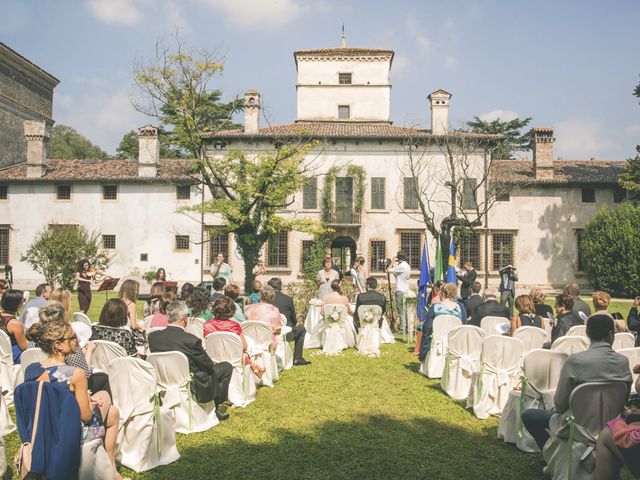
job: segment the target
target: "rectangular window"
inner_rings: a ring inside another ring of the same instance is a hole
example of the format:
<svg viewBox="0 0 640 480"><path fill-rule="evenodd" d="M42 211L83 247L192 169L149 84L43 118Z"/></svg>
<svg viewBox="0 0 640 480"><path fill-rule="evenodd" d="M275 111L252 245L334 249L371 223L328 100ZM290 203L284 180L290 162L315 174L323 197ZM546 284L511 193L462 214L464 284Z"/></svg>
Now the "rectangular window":
<svg viewBox="0 0 640 480"><path fill-rule="evenodd" d="M371 209L377 209L384 210L386 207L386 178L382 177L375 177L371 179Z"/></svg>
<svg viewBox="0 0 640 480"><path fill-rule="evenodd" d="M408 262L412 270L420 270L421 252L421 243L422 233L418 231L416 232L400 232L400 249L406 254Z"/></svg>
<svg viewBox="0 0 640 480"><path fill-rule="evenodd" d="M595 203L596 199L595 189L591 187L584 187L581 192L582 194L582 202L585 203Z"/></svg>
<svg viewBox="0 0 640 480"><path fill-rule="evenodd" d="M300 268L301 273L304 269L304 265L307 261L310 252L314 245L314 241L312 240L303 240L301 245Z"/></svg>
<svg viewBox="0 0 640 480"><path fill-rule="evenodd" d="M148 260L148 254L146 253L141 253L140 256L140 261L143 262L147 262Z"/></svg>
<svg viewBox="0 0 640 480"><path fill-rule="evenodd" d="M510 200L510 194L507 192L502 192L498 191L495 195L495 200L499 202L509 202Z"/></svg>
<svg viewBox="0 0 640 480"><path fill-rule="evenodd" d="M175 238L175 250L184 251L189 250L190 248L190 242L189 235L176 235Z"/></svg>
<svg viewBox="0 0 640 480"><path fill-rule="evenodd" d="M285 231L272 235L267 242L267 267L274 268L288 268L288 232Z"/></svg>
<svg viewBox="0 0 640 480"><path fill-rule="evenodd" d="M338 106L338 118L341 119L349 119L350 117L350 106L346 105L342 105Z"/></svg>
<svg viewBox="0 0 640 480"><path fill-rule="evenodd" d="M219 253L222 253L227 263L230 256L229 245L229 234L224 227L211 227L208 229L209 239L208 257L206 265L211 265Z"/></svg>
<svg viewBox="0 0 640 480"><path fill-rule="evenodd" d="M312 177L307 180L303 187L303 209L312 210L317 209L317 194L318 190L317 185L317 177Z"/></svg>
<svg viewBox="0 0 640 480"><path fill-rule="evenodd" d="M177 185L176 188L176 198L179 200L189 200L191 197L191 186L189 185Z"/></svg>
<svg viewBox="0 0 640 480"><path fill-rule="evenodd" d="M626 198L627 194L626 190L622 187L620 186L616 186L613 191L613 202L615 203L619 203L623 202ZM0 188L0 198L2 198L1 195L1 185Z"/></svg>
<svg viewBox="0 0 640 480"><path fill-rule="evenodd" d="M476 208L477 203L476 196L477 178L464 178L463 181L463 187L462 208L466 210L472 210Z"/></svg>
<svg viewBox="0 0 640 480"><path fill-rule="evenodd" d="M56 196L57 200L70 200L71 198L71 185L57 185L56 188Z"/></svg>
<svg viewBox="0 0 640 480"><path fill-rule="evenodd" d="M514 233L492 233L492 270L497 271L503 267L510 264L515 266L514 257Z"/></svg>
<svg viewBox="0 0 640 480"><path fill-rule="evenodd" d="M371 272L385 272L386 252L386 241L382 240L371 240L369 245L370 259L370 268L369 268Z"/></svg>
<svg viewBox="0 0 640 480"><path fill-rule="evenodd" d="M118 191L118 187L115 185L104 185L103 188L103 200L117 200Z"/></svg>
<svg viewBox="0 0 640 480"><path fill-rule="evenodd" d="M407 210L411 210L418 209L419 206L417 190L417 179L414 177L405 177L403 185L404 187L404 197L403 208Z"/></svg>
<svg viewBox="0 0 640 480"><path fill-rule="evenodd" d="M468 232L461 241L458 247L459 263L462 265L467 262L471 262L474 268L478 270L482 268L480 260L481 242L482 235L478 232Z"/></svg>
<svg viewBox="0 0 640 480"><path fill-rule="evenodd" d="M5 265L10 264L9 251L9 239L10 227L6 225L2 225L4 226L0 226L0 265Z"/></svg>
<svg viewBox="0 0 640 480"><path fill-rule="evenodd" d="M8 186L6 185L0 185L0 200L7 200L8 198Z"/></svg>
<svg viewBox="0 0 640 480"><path fill-rule="evenodd" d="M116 247L116 235L110 234L103 234L102 237L102 245L104 249L115 249Z"/></svg>
<svg viewBox="0 0 640 480"><path fill-rule="evenodd" d="M577 271L581 272L585 272L585 265L582 244L584 237L584 229L575 229L576 251L576 263Z"/></svg>
<svg viewBox="0 0 640 480"><path fill-rule="evenodd" d="M339 84L343 85L346 84L352 84L352 74L350 73L339 73Z"/></svg>

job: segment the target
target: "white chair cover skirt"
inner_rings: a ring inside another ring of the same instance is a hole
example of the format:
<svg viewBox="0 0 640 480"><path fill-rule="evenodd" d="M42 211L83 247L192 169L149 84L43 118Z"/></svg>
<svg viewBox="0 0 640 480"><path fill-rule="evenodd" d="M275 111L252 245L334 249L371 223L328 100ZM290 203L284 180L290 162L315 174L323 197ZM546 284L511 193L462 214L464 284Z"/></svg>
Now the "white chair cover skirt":
<svg viewBox="0 0 640 480"><path fill-rule="evenodd" d="M386 316L383 316L381 328L380 327L381 333L381 342L384 344L391 344L395 343L395 338L387 320Z"/></svg>
<svg viewBox="0 0 640 480"><path fill-rule="evenodd" d="M89 318L85 313L79 312L74 312L73 315L73 321L83 322L89 326L93 325L92 324L91 320Z"/></svg>
<svg viewBox="0 0 640 480"><path fill-rule="evenodd" d="M485 333L481 328L471 325L465 325L454 328L449 332L448 337L447 353L441 383L441 387L449 396L455 400L462 400L467 399L471 385L472 373L480 368L480 357L482 349L482 343L485 337Z"/></svg>
<svg viewBox="0 0 640 480"><path fill-rule="evenodd" d="M620 332L615 334L615 338L613 343L612 348L616 351L623 349L632 348L635 346L635 338L633 334L629 332Z"/></svg>
<svg viewBox="0 0 640 480"><path fill-rule="evenodd" d="M524 326L519 328L514 332L513 337L519 339L523 343L525 353L536 349L541 349L546 341L547 337L547 333L544 329L532 326Z"/></svg>
<svg viewBox="0 0 640 480"><path fill-rule="evenodd" d="M323 333L322 348L322 352L326 355L338 355L345 349L349 347L348 339L351 335L348 334L349 328L347 324L347 308L343 305L336 305L328 304L324 306L324 320L325 328ZM352 342L355 347L355 335ZM352 322L350 327L353 328Z"/></svg>
<svg viewBox="0 0 640 480"><path fill-rule="evenodd" d="M272 346L272 329L271 325L265 322L257 321L244 321L241 325L247 343L251 339L254 343L247 351L252 360L258 365L265 369L265 371L261 379L255 375L256 383L271 387L278 381L278 369L276 361L275 353Z"/></svg>
<svg viewBox="0 0 640 480"><path fill-rule="evenodd" d="M566 335L557 339L551 346L550 350L556 351L560 351L566 353L570 355L577 352L586 351L589 347L589 341L587 337L581 336L570 336Z"/></svg>
<svg viewBox="0 0 640 480"><path fill-rule="evenodd" d="M497 326L509 321L509 320L503 317L491 316L482 317L480 326L485 332L486 336L494 335L498 334L496 328Z"/></svg>
<svg viewBox="0 0 640 480"><path fill-rule="evenodd" d="M92 365L103 372L109 372L110 364L115 358L127 357L127 353L122 346L114 342L102 340L94 340L95 349L92 355Z"/></svg>
<svg viewBox="0 0 640 480"><path fill-rule="evenodd" d="M439 315L433 321L433 330L430 349L420 367L420 373L430 378L441 378L445 367L445 360L447 352L448 342L448 335L451 330L462 325L461 320L454 316L450 315Z"/></svg>
<svg viewBox="0 0 640 480"><path fill-rule="evenodd" d="M13 394L15 387L23 381L23 377L22 370L20 365L14 365L12 348L10 338L4 331L0 330L0 385L2 386L3 390L7 392L4 396L7 406L13 405Z"/></svg>
<svg viewBox="0 0 640 480"><path fill-rule="evenodd" d="M281 335L278 336L277 342L277 346L275 354L276 359L276 363L279 371L288 370L292 368L293 364L293 353L289 343L286 340L286 335L292 331L291 327L284 325L281 330ZM305 345L306 348L306 342Z"/></svg>
<svg viewBox="0 0 640 480"><path fill-rule="evenodd" d="M309 303L309 308L305 320L305 328L306 330L304 346L306 348L320 348L322 345L322 335L324 328L324 323L321 313L322 300L317 299L312 299Z"/></svg>
<svg viewBox="0 0 640 480"><path fill-rule="evenodd" d="M569 329L566 334L566 336L581 336L586 338L587 337L586 330L586 325L575 325Z"/></svg>
<svg viewBox="0 0 640 480"><path fill-rule="evenodd" d="M382 314L382 310L380 306L374 305L361 305L358 310L358 315L360 324L360 328L358 334L356 347L359 352L364 355L375 357L380 356L381 334L379 325Z"/></svg>
<svg viewBox="0 0 640 480"><path fill-rule="evenodd" d="M633 372L633 367L640 364L640 347L636 347L632 348L627 348L618 350L617 353L624 355L628 359L633 381L632 382L631 389L632 393L637 393L636 390L635 385L639 375Z"/></svg>

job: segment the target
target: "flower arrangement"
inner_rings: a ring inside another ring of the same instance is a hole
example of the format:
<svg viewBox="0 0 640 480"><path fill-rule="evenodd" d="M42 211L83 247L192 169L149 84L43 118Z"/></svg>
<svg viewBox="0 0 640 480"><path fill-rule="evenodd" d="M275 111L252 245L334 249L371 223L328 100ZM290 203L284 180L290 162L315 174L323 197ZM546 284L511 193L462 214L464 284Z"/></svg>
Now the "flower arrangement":
<svg viewBox="0 0 640 480"><path fill-rule="evenodd" d="M333 310L325 316L325 321L327 325L328 326L334 324L340 323L344 320L342 317L341 313L337 310Z"/></svg>

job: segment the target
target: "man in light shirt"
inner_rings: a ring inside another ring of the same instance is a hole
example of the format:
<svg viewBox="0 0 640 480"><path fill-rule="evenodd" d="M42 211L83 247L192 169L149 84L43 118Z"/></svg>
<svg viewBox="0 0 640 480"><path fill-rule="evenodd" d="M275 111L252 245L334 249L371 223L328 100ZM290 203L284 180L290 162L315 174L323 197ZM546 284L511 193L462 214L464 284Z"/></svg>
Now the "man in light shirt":
<svg viewBox="0 0 640 480"><path fill-rule="evenodd" d="M387 269L387 273L391 273L395 275L396 279L395 297L397 309L399 317L399 330L402 334L406 333L407 329L406 295L409 289L410 267L406 260L406 254L402 251L398 251L397 255Z"/></svg>

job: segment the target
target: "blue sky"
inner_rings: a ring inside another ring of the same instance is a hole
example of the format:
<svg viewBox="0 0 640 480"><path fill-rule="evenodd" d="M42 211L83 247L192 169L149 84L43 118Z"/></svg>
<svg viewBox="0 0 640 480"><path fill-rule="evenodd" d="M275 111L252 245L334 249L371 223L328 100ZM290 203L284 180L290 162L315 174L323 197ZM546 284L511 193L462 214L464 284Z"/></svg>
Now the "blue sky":
<svg viewBox="0 0 640 480"><path fill-rule="evenodd" d="M538 0L534 2L503 0L461 1L251 0L0 0L0 40L62 80L55 91L54 116L58 123L69 124L112 153L124 133L149 121L131 108L133 63L150 55L158 37L171 36L179 26L183 41L193 46L216 49L226 58L224 75L216 84L228 98L253 87L261 92L263 104L271 123L283 123L295 120L295 69L292 52L299 49L333 47L340 44L340 28L344 22L350 46L394 49L391 109L393 123L430 125L426 94L440 87L452 93L450 120L454 127L475 116L492 119L533 116L533 125L555 128L555 154L566 159L625 159L632 155L640 139L640 105L631 92L640 81L640 43L637 39L640 2L629 0L606 2L591 0Z"/></svg>

